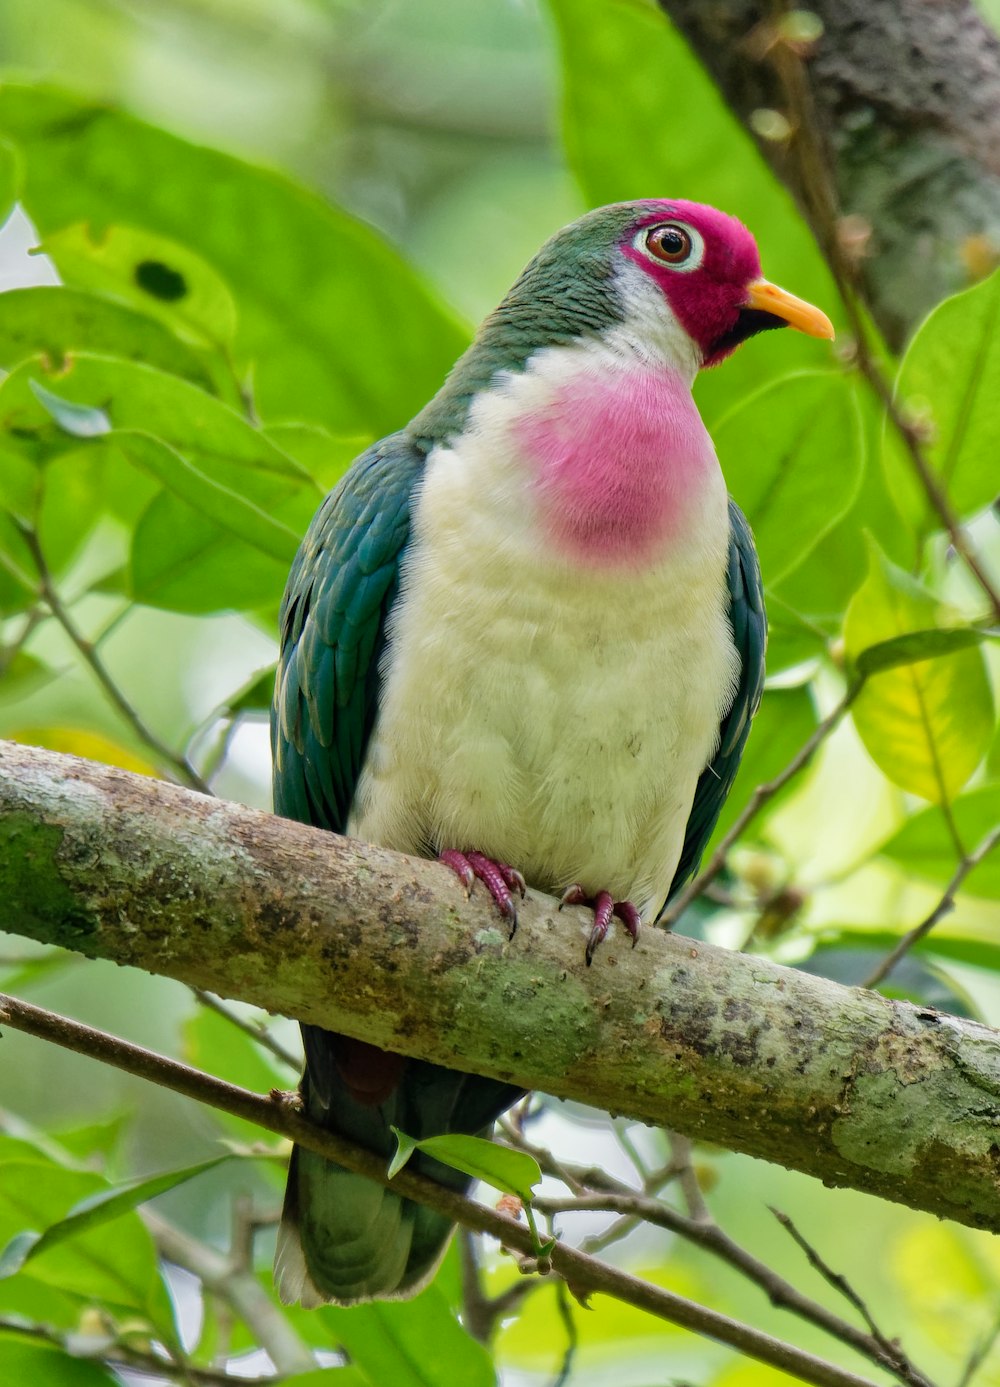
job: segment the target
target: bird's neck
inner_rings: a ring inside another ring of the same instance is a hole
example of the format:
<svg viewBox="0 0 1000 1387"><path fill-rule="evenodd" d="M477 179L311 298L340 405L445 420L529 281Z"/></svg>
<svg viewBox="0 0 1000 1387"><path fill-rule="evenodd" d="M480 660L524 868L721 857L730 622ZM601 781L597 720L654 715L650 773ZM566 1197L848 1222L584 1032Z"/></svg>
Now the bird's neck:
<svg viewBox="0 0 1000 1387"><path fill-rule="evenodd" d="M685 374L661 359L643 359L600 342L544 349L528 361L525 371L504 378L472 405L467 426L506 471L520 493L520 508L532 515L546 550L577 567L602 570L647 568L698 522L707 494L719 491L721 480L714 449L695 406Z"/></svg>

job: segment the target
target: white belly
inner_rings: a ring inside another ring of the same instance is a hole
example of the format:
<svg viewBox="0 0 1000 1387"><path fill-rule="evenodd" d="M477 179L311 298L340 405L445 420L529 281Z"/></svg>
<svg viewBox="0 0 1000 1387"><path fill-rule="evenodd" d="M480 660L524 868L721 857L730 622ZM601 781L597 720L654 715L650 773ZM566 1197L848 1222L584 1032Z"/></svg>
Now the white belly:
<svg viewBox="0 0 1000 1387"><path fill-rule="evenodd" d="M727 499L721 472L711 470L686 530L639 570L583 568L543 547L516 468L492 454L488 439L469 437L433 452L414 512L413 541L393 619L380 707L347 831L406 853L429 854L445 848L476 849L521 869L530 885L556 894L572 883L632 901L648 920L664 901L678 860L696 782L717 744L720 720L732 702L737 661L726 613Z"/></svg>

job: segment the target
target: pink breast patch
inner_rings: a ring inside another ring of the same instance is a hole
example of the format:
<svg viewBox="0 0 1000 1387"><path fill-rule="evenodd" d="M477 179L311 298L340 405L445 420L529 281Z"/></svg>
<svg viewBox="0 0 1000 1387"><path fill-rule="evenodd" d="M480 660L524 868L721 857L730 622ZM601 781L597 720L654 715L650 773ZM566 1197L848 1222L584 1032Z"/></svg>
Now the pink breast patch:
<svg viewBox="0 0 1000 1387"><path fill-rule="evenodd" d="M517 427L517 441L537 468L535 485L546 535L561 553L590 567L640 566L654 558L685 523L691 502L717 464L710 440L684 381L666 368L649 366L626 370L585 371L559 388L546 408L529 414Z"/></svg>

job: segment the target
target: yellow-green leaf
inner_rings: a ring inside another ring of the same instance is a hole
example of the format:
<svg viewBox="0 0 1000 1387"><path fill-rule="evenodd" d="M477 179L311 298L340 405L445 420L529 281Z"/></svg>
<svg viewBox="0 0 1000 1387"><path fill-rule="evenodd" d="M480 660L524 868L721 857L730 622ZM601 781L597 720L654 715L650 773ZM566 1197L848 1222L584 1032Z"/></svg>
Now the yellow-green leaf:
<svg viewBox="0 0 1000 1387"><path fill-rule="evenodd" d="M937 803L950 802L963 787L988 750L994 727L992 695L983 656L979 648L971 647L883 670L870 676L852 709L855 725L869 753L887 777L902 788ZM894 565L872 543L868 576L848 607L845 630L846 655L857 666L864 666L866 650L906 635L948 625L949 613L918 583Z"/></svg>

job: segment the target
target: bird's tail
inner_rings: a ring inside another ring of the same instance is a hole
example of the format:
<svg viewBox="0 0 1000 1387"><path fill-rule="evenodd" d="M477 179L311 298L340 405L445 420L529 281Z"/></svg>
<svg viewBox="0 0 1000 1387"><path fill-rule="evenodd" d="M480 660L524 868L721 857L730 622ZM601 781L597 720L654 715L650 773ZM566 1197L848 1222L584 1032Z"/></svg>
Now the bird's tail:
<svg viewBox="0 0 1000 1387"><path fill-rule="evenodd" d="M299 1146L293 1150L275 1260L275 1278L280 1300L310 1307L327 1302L348 1305L375 1299L407 1298L417 1293L432 1277L448 1245L454 1226L444 1217ZM303 1028L308 1062L302 1088L306 1111L314 1120L389 1159L395 1144L390 1125L418 1139L447 1132L484 1134L497 1116L521 1095L519 1090L500 1082L450 1071L428 1063L387 1056L396 1081L390 1093L362 1093L344 1083L338 1058L345 1043L356 1048L356 1044L312 1027ZM411 1166L449 1188L464 1192L471 1182L463 1174L417 1152Z"/></svg>

